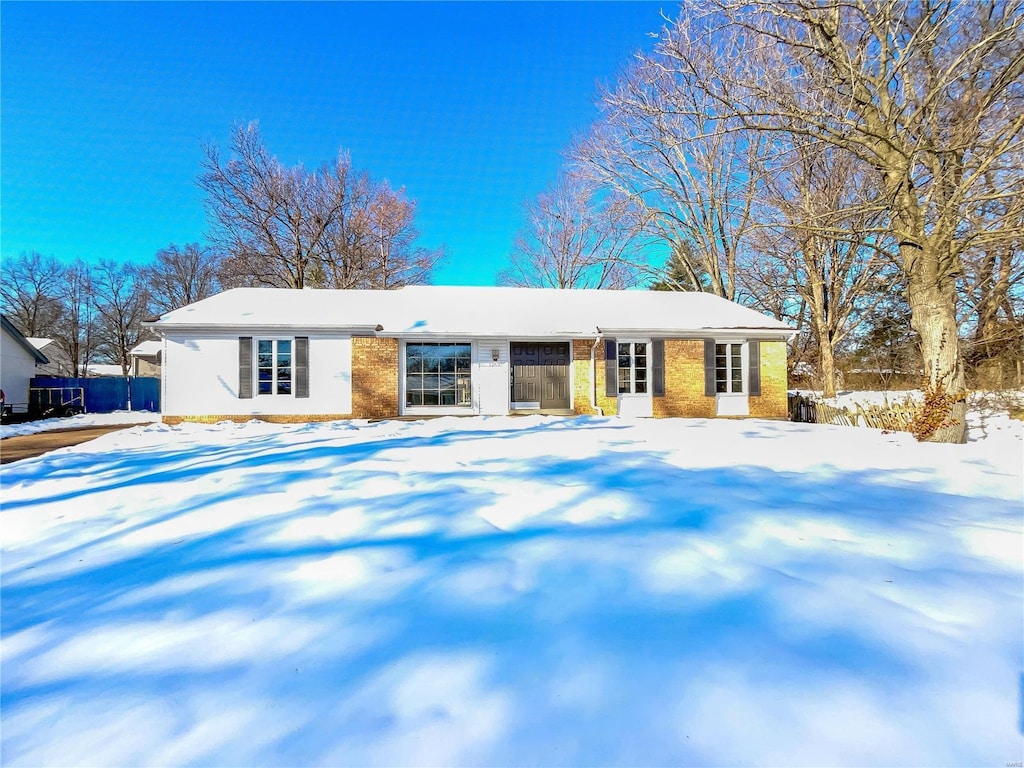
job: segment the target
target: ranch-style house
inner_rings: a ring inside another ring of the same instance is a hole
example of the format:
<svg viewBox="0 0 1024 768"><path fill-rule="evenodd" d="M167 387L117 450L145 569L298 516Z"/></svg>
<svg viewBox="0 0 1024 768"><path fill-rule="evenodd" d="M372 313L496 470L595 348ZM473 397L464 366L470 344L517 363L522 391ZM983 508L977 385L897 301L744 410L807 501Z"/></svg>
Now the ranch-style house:
<svg viewBox="0 0 1024 768"><path fill-rule="evenodd" d="M414 286L391 290L293 290L266 288L236 288L165 314L146 323L161 339L163 421L168 422L264 419L284 422L448 415L499 415L520 413L595 414L641 417L739 417L786 418L786 342L795 332L785 324L728 300L704 293L468 287Z"/></svg>

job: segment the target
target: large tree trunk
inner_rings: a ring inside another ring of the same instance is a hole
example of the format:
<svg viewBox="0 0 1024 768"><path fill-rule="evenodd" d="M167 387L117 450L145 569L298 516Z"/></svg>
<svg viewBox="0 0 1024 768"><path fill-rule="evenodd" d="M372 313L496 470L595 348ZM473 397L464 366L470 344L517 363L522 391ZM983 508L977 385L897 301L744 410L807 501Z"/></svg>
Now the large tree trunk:
<svg viewBox="0 0 1024 768"><path fill-rule="evenodd" d="M914 425L914 432L921 441L955 443L966 443L966 413L967 409L965 379L955 312L955 294L952 280L938 275L938 259L916 247L904 245L901 251L911 247L917 252L904 259L904 263L914 265L908 271L907 299L911 309L911 325L920 337L924 367L925 405Z"/></svg>
<svg viewBox="0 0 1024 768"><path fill-rule="evenodd" d="M834 346L828 328L822 323L818 322L816 317L815 329L818 345L818 368L822 386L822 397L831 398L836 396L836 367Z"/></svg>

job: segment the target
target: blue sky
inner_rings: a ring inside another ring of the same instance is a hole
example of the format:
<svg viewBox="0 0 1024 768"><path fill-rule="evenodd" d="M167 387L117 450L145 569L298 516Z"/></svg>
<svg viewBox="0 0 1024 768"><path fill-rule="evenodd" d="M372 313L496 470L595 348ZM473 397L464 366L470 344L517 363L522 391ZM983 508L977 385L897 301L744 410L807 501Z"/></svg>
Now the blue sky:
<svg viewBox="0 0 1024 768"><path fill-rule="evenodd" d="M418 222L424 246L448 245L449 259L434 281L444 284L492 284L521 225L523 204L537 195L556 175L564 147L596 117L596 83L611 80L637 49L649 49L671 3L311 3L64 4L2 2L1 134L2 138L2 258L30 249L61 258L146 260L166 244L202 241L207 224L196 182L204 140L226 146L231 127L238 121L259 120L268 146L284 163L314 166L347 148L355 166L406 190L418 203Z"/></svg>

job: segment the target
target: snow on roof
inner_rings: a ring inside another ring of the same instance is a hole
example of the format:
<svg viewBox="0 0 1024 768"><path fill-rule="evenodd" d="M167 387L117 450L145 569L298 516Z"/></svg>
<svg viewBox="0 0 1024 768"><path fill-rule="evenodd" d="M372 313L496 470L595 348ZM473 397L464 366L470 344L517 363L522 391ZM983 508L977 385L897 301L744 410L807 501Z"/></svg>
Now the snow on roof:
<svg viewBox="0 0 1024 768"><path fill-rule="evenodd" d="M147 340L140 343L130 350L130 355L136 356L154 356L159 354L162 350L162 342L159 340Z"/></svg>
<svg viewBox="0 0 1024 768"><path fill-rule="evenodd" d="M93 377L116 376L120 376L124 375L121 366L116 364L89 364L86 369L86 376Z"/></svg>
<svg viewBox="0 0 1024 768"><path fill-rule="evenodd" d="M152 327L158 330L205 328L257 328L270 327L376 329L383 335L564 336L592 336L598 328L603 333L637 331L686 332L716 330L759 330L791 335L792 329L783 323L731 301L710 294L685 292L533 289L525 288L443 286L411 286L393 290L354 290L243 288L230 290L163 315Z"/></svg>
<svg viewBox="0 0 1024 768"><path fill-rule="evenodd" d="M53 343L54 339L39 337L26 337L26 339L36 350L41 350L48 345Z"/></svg>

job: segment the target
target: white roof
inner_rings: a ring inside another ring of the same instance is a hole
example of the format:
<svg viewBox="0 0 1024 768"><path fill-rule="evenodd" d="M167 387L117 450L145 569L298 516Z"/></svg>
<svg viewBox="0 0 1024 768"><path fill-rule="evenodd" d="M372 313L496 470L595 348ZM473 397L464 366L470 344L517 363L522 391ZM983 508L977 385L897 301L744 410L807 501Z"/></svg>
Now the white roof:
<svg viewBox="0 0 1024 768"><path fill-rule="evenodd" d="M123 371L120 365L114 364L88 364L86 371L86 375L99 377L106 376L123 376Z"/></svg>
<svg viewBox="0 0 1024 768"><path fill-rule="evenodd" d="M600 333L621 333L631 331L691 333L713 330L754 330L776 335L790 335L793 329L783 323L741 305L710 294L690 292L575 290L483 287L411 286L393 290L352 290L249 288L234 289L170 312L149 325L159 331L194 329L267 329L278 328L375 330L383 336L488 336L539 337L554 336L587 337Z"/></svg>
<svg viewBox="0 0 1024 768"><path fill-rule="evenodd" d="M159 340L148 340L139 343L130 351L130 355L137 356L154 356L159 354L162 350L162 342Z"/></svg>
<svg viewBox="0 0 1024 768"><path fill-rule="evenodd" d="M49 338L35 337L26 337L26 339L36 350L42 350L46 346L53 343L54 340Z"/></svg>

